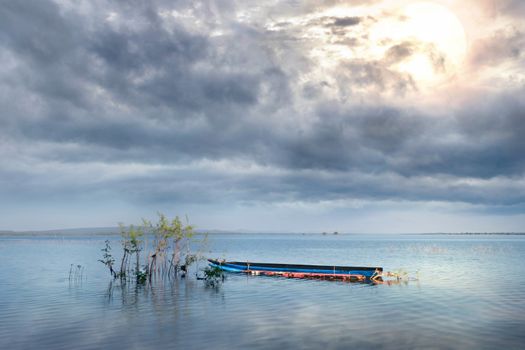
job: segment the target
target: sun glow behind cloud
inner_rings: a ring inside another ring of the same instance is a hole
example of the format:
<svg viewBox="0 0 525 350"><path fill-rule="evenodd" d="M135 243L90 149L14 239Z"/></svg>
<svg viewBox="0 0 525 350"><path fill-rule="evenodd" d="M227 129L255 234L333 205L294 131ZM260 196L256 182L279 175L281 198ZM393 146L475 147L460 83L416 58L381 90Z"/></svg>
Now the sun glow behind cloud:
<svg viewBox="0 0 525 350"><path fill-rule="evenodd" d="M265 25L271 31L288 31L296 33L305 47L309 48L309 57L316 65L316 69L309 73L308 80L316 79L328 82L330 86L337 85L337 79L347 66L351 66L355 63L368 62L373 72L350 72L354 77L360 74L369 75L380 75L387 79L404 80L403 86L389 86L385 79L380 82L379 91L383 97L390 95L397 99L402 98L413 99L416 94L420 98L426 94L435 97L435 88L446 89L457 82L458 76L462 74L467 53L467 41L465 31L460 21L453 11L441 4L429 2L415 2L407 3L391 1L369 6L358 5L352 8L351 3L344 7L338 6L313 14L309 14L298 17L271 21ZM351 90L353 94L377 94L379 87L372 84L354 85Z"/></svg>
<svg viewBox="0 0 525 350"><path fill-rule="evenodd" d="M420 85L431 86L455 75L462 69L466 53L467 44L464 29L457 17L445 7L434 3L419 2L403 7L401 25L387 30L390 34L394 33L398 40L414 40L427 49L400 64L402 70L407 70Z"/></svg>

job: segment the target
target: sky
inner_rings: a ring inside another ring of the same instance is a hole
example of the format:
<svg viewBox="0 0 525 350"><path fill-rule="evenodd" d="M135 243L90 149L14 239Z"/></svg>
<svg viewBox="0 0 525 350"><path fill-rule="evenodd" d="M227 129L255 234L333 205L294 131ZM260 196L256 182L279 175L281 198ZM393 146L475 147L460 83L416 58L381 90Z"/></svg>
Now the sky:
<svg viewBox="0 0 525 350"><path fill-rule="evenodd" d="M139 223L142 218L155 218L156 213L185 216L199 228L264 232L352 232L356 233L479 232L525 232L525 2L520 0L367 1L363 0L173 1L23 0L0 2L0 229L19 230L113 226L119 223Z"/></svg>

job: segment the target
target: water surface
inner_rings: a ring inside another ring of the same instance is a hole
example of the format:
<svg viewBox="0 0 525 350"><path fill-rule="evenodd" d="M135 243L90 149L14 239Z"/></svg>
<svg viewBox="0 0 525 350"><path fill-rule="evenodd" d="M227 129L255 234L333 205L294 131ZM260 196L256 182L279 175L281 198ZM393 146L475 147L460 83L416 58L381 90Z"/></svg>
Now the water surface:
<svg viewBox="0 0 525 350"><path fill-rule="evenodd" d="M210 236L209 256L243 261L382 266L387 270L404 269L419 280L395 285L374 285L236 275L230 275L219 289L206 287L203 282L191 279L158 282L149 287L123 286L110 280L109 275L98 259L106 237L0 237L0 252L2 267L0 271L0 349L21 349L47 348L58 349L150 348L211 349L249 348L254 349L290 348L303 349L346 349L350 348L391 349L427 348L444 349L465 349L522 348L525 343L525 236L375 235L264 235L218 234ZM70 264L84 266L83 278L70 281L68 277ZM118 247L118 236L111 238L115 251Z"/></svg>

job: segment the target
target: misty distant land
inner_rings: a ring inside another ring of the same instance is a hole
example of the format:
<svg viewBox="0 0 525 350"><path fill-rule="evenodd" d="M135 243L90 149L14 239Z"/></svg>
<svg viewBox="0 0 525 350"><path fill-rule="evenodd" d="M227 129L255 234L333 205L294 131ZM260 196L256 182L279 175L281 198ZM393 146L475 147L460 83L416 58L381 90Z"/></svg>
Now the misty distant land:
<svg viewBox="0 0 525 350"><path fill-rule="evenodd" d="M120 235L120 227L96 227L94 228L75 228L65 229L43 230L27 230L23 231L5 230L0 230L0 236L93 236L116 235ZM342 232L261 232L250 230L246 230L240 229L236 230L202 229L197 229L195 233L200 234L269 234L267 235L282 234L313 235L324 235L328 236L339 235L350 235L369 234L373 235L374 233ZM383 235L444 235L453 235L476 236L482 235L486 236L491 235L525 235L525 232L423 232L421 233L376 233Z"/></svg>

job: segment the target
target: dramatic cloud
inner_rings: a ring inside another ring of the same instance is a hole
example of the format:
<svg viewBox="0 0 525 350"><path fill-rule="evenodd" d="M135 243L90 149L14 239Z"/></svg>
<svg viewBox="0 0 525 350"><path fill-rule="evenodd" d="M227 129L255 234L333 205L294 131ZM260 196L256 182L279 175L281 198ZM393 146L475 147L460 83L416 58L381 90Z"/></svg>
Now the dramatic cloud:
<svg viewBox="0 0 525 350"><path fill-rule="evenodd" d="M361 21L362 20L358 17L342 17L340 18L334 18L333 21L332 25L336 26L343 27L353 26L359 24Z"/></svg>
<svg viewBox="0 0 525 350"><path fill-rule="evenodd" d="M243 3L216 1L127 1L7 1L0 6L0 167L1 225L17 228L15 212L48 204L57 212L63 210L77 217L82 211L92 218L72 225L97 224L98 210L89 211L96 202L120 219L135 220L122 213L133 206L134 212L177 209L197 214L202 226L237 227L219 220L206 220L206 212L213 218L230 206L237 211L223 220L234 220L246 213L252 218L265 208L286 213L312 207L326 213L325 220L341 220L341 209L391 213L401 202L407 212L430 203L441 203L439 208L468 207L471 215L507 215L513 217L508 227L519 227L525 219L517 213L525 204L525 86L521 2L505 1L495 11L484 3L469 2L456 9L459 14L469 7L482 10L493 23L471 39L470 50L463 59L460 51L432 36L401 34L413 27L402 6L380 1L271 2ZM298 223L293 227L280 221L286 229L307 230L318 228ZM262 222L241 223L256 231ZM359 227L340 221L346 231ZM374 229L388 231L389 222L385 224ZM277 229L279 223L261 229ZM462 58L461 68L452 64Z"/></svg>

